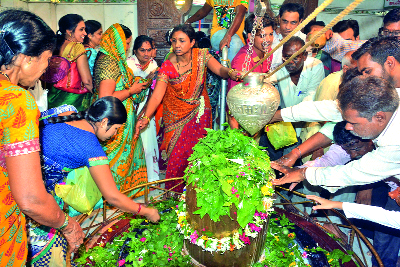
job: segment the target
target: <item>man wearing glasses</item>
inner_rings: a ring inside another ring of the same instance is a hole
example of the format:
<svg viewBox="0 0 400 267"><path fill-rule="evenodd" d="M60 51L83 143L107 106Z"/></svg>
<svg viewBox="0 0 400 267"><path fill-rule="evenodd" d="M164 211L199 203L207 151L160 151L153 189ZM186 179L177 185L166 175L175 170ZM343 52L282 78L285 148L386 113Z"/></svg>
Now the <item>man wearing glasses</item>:
<svg viewBox="0 0 400 267"><path fill-rule="evenodd" d="M386 36L384 37L390 36L394 36L399 37L400 35L400 8L396 8L387 13L384 17L383 22L384 26L383 27L379 29L379 36Z"/></svg>

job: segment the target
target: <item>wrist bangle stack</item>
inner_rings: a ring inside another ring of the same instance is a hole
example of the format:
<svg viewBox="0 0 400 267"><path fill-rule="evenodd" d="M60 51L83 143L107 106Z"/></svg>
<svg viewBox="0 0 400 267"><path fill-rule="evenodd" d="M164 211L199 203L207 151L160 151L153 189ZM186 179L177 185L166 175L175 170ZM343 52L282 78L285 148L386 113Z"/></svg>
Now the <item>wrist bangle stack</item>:
<svg viewBox="0 0 400 267"><path fill-rule="evenodd" d="M139 215L140 210L141 211L142 206L140 203L139 206L137 213L136 211L136 215Z"/></svg>
<svg viewBox="0 0 400 267"><path fill-rule="evenodd" d="M69 221L69 217L67 213L64 212L65 218L65 220L62 226L57 228L56 229L60 231L64 230L68 225Z"/></svg>
<svg viewBox="0 0 400 267"><path fill-rule="evenodd" d="M149 120L147 121L150 122L150 118L146 116L142 116L142 118Z"/></svg>
<svg viewBox="0 0 400 267"><path fill-rule="evenodd" d="M235 72L235 69L230 69L228 72L229 77L234 70Z"/></svg>

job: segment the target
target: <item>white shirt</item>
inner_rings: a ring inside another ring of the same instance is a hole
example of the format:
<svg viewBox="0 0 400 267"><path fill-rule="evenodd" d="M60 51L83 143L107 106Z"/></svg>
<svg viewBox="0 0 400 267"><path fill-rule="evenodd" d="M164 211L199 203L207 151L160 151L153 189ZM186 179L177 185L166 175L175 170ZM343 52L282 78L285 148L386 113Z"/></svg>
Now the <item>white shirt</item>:
<svg viewBox="0 0 400 267"><path fill-rule="evenodd" d="M396 211L392 211L386 210L380 207L366 205L354 203L343 202L343 210L347 218L355 218L367 220L371 221L390 227L397 229L400 229L400 212Z"/></svg>
<svg viewBox="0 0 400 267"><path fill-rule="evenodd" d="M280 106L284 108L286 107L295 105L303 101L313 101L315 96L316 91L318 86L325 76L323 63L318 59L312 57L308 57L304 63L303 69L300 75L297 85L292 82L291 78L289 73L285 67L282 68L278 71L270 78L272 82L274 82L280 94ZM298 125L297 127L295 126L297 136L299 137L304 125Z"/></svg>
<svg viewBox="0 0 400 267"><path fill-rule="evenodd" d="M377 138L373 140L376 149L364 155L361 159L353 161L343 166L339 166L323 168L308 168L306 171L306 178L312 185L319 185L325 188L330 192L334 192L341 188L352 185L360 185L367 184L383 180L388 177L393 176L400 180L400 138L398 138L400 131L400 113L396 110L386 127ZM336 101L326 100L327 101L303 102L293 107L282 109L281 114L284 121L341 121L343 120ZM399 94L400 88L396 88Z"/></svg>
<svg viewBox="0 0 400 267"><path fill-rule="evenodd" d="M276 68L283 63L282 56L283 44L280 48L273 53L273 58L271 64L271 69L275 69ZM274 48L284 39L282 35L281 34L277 34L274 30L273 35L274 35L274 39L271 47ZM304 40L306 43L306 35L300 31L299 31L293 36L297 36Z"/></svg>
<svg viewBox="0 0 400 267"><path fill-rule="evenodd" d="M289 73L285 67L282 68L278 71L269 79L276 84L281 97L281 101L280 106L283 108L293 106L303 101L304 100L313 101L315 96L316 91L320 82L325 78L323 63L318 59L312 57L308 57L304 63L303 69L300 75L297 85L295 85L292 81Z"/></svg>

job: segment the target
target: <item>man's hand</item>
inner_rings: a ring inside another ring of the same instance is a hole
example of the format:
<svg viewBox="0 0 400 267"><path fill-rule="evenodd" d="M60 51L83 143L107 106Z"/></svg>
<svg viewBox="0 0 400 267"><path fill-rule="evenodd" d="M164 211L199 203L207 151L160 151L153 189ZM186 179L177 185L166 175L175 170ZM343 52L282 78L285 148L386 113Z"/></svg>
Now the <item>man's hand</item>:
<svg viewBox="0 0 400 267"><path fill-rule="evenodd" d="M271 119L267 124L275 123L276 122L283 121L283 119L281 115L281 110L277 110Z"/></svg>
<svg viewBox="0 0 400 267"><path fill-rule="evenodd" d="M331 39L333 35L333 31L330 29L326 31L325 34L326 40L330 40Z"/></svg>
<svg viewBox="0 0 400 267"><path fill-rule="evenodd" d="M312 195L308 195L305 197L316 202L320 204L321 205L313 206L313 210L324 209L331 209L335 208L338 209L342 209L342 206L343 202L327 200L318 196Z"/></svg>
<svg viewBox="0 0 400 267"><path fill-rule="evenodd" d="M283 156L279 159L273 162L279 165L288 167L292 167L300 156L299 151L299 150L295 148L290 152L287 154Z"/></svg>
<svg viewBox="0 0 400 267"><path fill-rule="evenodd" d="M231 36L230 37L227 33L221 41L219 47L220 51L222 51L223 47L228 46L226 47L230 48Z"/></svg>
<svg viewBox="0 0 400 267"><path fill-rule="evenodd" d="M271 162L271 167L276 170L286 175L280 179L276 179L272 180L272 184L275 185L280 185L288 183L292 183L289 189L292 190L298 183L303 181L306 177L305 176L305 172L307 168L292 168L285 166L279 164L275 162Z"/></svg>

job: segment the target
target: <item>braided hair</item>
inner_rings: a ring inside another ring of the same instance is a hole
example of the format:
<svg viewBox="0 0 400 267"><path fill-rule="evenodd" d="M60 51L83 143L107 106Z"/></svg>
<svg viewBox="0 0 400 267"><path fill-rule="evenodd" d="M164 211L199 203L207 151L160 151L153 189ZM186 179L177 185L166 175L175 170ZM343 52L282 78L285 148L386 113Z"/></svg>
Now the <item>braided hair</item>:
<svg viewBox="0 0 400 267"><path fill-rule="evenodd" d="M47 119L47 123L62 123L66 122L82 120L84 119L90 123L100 122L105 118L109 119L107 124L108 128L115 124L122 124L126 122L127 118L127 113L125 107L119 99L115 97L111 96L107 96L98 99L85 111L83 111L65 116L52 117Z"/></svg>

